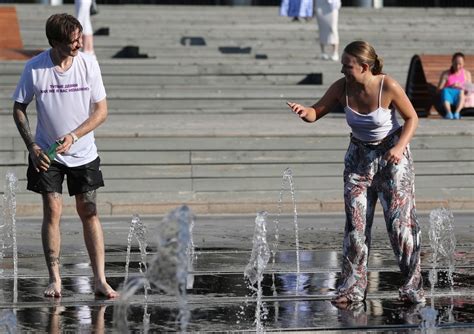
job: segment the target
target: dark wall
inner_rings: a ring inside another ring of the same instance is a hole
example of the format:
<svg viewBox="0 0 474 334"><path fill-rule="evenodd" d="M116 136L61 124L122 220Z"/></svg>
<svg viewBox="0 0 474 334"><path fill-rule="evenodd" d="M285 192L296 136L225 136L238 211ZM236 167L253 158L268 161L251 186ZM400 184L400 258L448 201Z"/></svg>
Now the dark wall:
<svg viewBox="0 0 474 334"><path fill-rule="evenodd" d="M474 7L474 0L384 0L384 7ZM233 5L235 0L95 0L100 4L155 4L178 5ZM282 0L248 0L251 5L262 6L279 6ZM0 0L0 3L36 3L36 0ZM353 6L359 2L356 0L342 0L342 6ZM68 4L72 4L75 0L63 0L63 3Z"/></svg>
<svg viewBox="0 0 474 334"><path fill-rule="evenodd" d="M384 6L387 7L399 6L404 7L474 7L474 0L384 0ZM98 3L109 4L157 4L180 5L230 5L234 4L234 0L97 0ZM264 6L279 6L282 0L248 0L251 5ZM353 6L359 2L356 0L342 0L342 6ZM64 3L73 2L73 0L64 0Z"/></svg>
<svg viewBox="0 0 474 334"><path fill-rule="evenodd" d="M388 7L392 6L407 7L474 7L474 0L384 0L384 6Z"/></svg>

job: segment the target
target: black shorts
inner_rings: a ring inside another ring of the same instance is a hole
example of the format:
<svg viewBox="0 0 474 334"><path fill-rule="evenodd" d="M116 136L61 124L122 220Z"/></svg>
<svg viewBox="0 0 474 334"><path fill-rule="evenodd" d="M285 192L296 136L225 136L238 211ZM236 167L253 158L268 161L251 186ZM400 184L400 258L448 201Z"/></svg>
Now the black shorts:
<svg viewBox="0 0 474 334"><path fill-rule="evenodd" d="M93 161L81 166L73 167L69 167L54 161L46 172L37 172L34 168L30 159L27 174L27 189L39 193L49 193L51 192L62 193L62 184L66 174L69 195L72 196L94 190L105 185L100 167L100 158L98 157Z"/></svg>

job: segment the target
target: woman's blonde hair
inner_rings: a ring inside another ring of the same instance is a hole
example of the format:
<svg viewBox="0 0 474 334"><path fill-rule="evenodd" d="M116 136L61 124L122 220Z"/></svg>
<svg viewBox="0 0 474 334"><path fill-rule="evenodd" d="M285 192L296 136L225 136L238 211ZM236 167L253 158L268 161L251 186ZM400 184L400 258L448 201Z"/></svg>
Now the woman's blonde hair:
<svg viewBox="0 0 474 334"><path fill-rule="evenodd" d="M344 52L356 58L359 64L368 64L372 74L376 75L382 73L383 63L383 59L378 56L375 50L372 45L365 41L354 41L349 44L344 48Z"/></svg>

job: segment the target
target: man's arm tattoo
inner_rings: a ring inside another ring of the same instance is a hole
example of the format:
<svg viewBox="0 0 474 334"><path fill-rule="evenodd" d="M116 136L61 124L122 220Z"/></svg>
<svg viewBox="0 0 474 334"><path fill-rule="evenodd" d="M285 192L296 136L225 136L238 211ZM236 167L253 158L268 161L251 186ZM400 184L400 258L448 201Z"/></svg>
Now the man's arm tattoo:
<svg viewBox="0 0 474 334"><path fill-rule="evenodd" d="M27 147L34 143L34 139L31 131L28 118L26 114L26 105L18 104L20 103L15 103L14 108L14 118L16 126Z"/></svg>

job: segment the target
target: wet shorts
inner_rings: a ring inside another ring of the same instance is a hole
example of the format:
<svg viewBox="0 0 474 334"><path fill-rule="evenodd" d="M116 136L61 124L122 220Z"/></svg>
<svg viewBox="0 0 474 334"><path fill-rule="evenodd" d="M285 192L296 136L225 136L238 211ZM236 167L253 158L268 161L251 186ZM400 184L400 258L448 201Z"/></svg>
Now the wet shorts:
<svg viewBox="0 0 474 334"><path fill-rule="evenodd" d="M441 94L442 101L445 102L445 101L452 105L457 106L459 102L460 94L461 90L459 89L447 87L442 89Z"/></svg>
<svg viewBox="0 0 474 334"><path fill-rule="evenodd" d="M37 172L34 168L30 159L27 174L27 189L39 193L47 193L51 192L62 193L62 184L66 174L69 195L72 196L94 190L104 185L102 173L100 169L100 158L98 157L93 161L81 166L73 167L69 167L54 161L46 172Z"/></svg>

